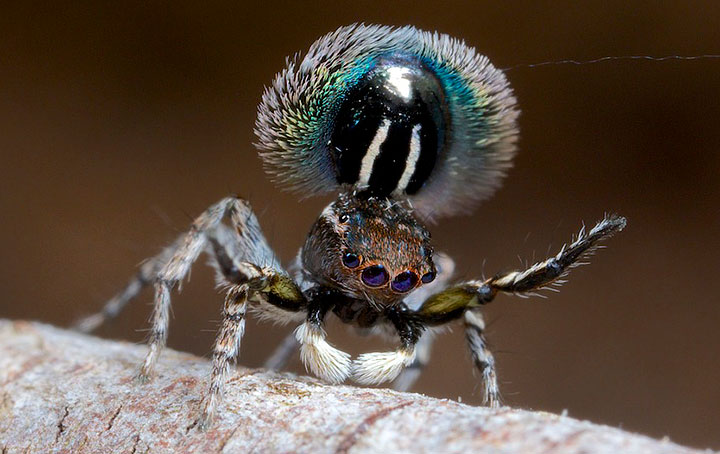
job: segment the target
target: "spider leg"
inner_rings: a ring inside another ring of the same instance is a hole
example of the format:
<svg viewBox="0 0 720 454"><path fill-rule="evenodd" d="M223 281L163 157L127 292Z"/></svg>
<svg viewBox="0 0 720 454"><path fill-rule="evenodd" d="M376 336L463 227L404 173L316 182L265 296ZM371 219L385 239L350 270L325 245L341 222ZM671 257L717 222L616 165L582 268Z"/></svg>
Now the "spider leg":
<svg viewBox="0 0 720 454"><path fill-rule="evenodd" d="M474 363L482 377L483 389L483 403L490 407L499 407L501 403L494 357L488 347L487 342L484 336L485 324L483 317L478 310L468 310L464 315L465 334L468 346Z"/></svg>
<svg viewBox="0 0 720 454"><path fill-rule="evenodd" d="M557 254L522 271L513 271L497 275L484 281L475 280L461 283L447 288L431 296L412 314L420 325L434 326L444 324L462 317L464 321L466 338L474 363L482 375L483 383L483 395L485 403L492 407L500 406L500 399L494 358L487 345L484 335L485 324L478 310L481 305L491 302L499 292L522 294L530 294L551 284L567 274L569 270L580 263L581 259L591 253L598 247L598 243L624 228L627 221L623 217L611 216L602 220L588 232L583 228L576 239Z"/></svg>
<svg viewBox="0 0 720 454"><path fill-rule="evenodd" d="M259 267L248 262L236 262L233 268L241 278L242 283L230 284L224 305L222 326L218 333L213 352L212 369L209 390L204 400L202 413L198 422L200 429L207 428L214 418L221 399L229 369L229 362L238 355L241 341L244 331L247 302L271 305L279 310L297 312L301 311L306 305L305 297L292 280L285 274L271 267Z"/></svg>
<svg viewBox="0 0 720 454"><path fill-rule="evenodd" d="M626 225L626 219L618 216L609 216L600 221L587 234L583 226L575 240L568 247L564 246L558 254L534 265L523 271L514 271L495 276L484 284L489 286L494 294L499 291L523 294L543 288L566 275L571 269L581 264L581 259L590 255L597 249L599 242L622 230Z"/></svg>
<svg viewBox="0 0 720 454"><path fill-rule="evenodd" d="M182 239L178 247L169 259L161 268L155 278L155 295L151 329L149 339L149 351L141 367L138 377L139 381L148 381L161 351L166 344L169 320L170 292L180 281L186 277L192 265L206 246L208 233L216 228L230 211L238 212L250 207L247 203L235 197L228 197L213 205L195 219L189 231Z"/></svg>
<svg viewBox="0 0 720 454"><path fill-rule="evenodd" d="M214 418L221 399L226 379L230 369L230 362L239 352L241 340L244 333L248 290L247 285L234 285L228 291L224 305L222 326L217 336L213 353L213 361L212 374L208 393L205 397L202 414L198 423L201 429L207 428Z"/></svg>
<svg viewBox="0 0 720 454"><path fill-rule="evenodd" d="M230 212L232 228L221 224L207 236L219 284L229 285L223 311L223 320L213 349L212 372L208 393L203 400L202 413L197 423L201 430L207 428L214 418L221 400L231 360L238 355L245 324L246 311L249 307L261 316L285 321L302 319L308 302L300 289L281 266L263 236L258 222L249 205L245 202Z"/></svg>
<svg viewBox="0 0 720 454"><path fill-rule="evenodd" d="M626 224L625 218L614 216L604 218L586 234L584 227L579 233L577 239L568 246L563 247L559 253L541 262L536 263L525 270L502 273L483 281L475 280L457 284L431 296L418 308L418 313L426 323L441 324L459 318L469 309L491 302L499 292L503 292L524 295L532 295L534 291L542 289L563 277L574 267L580 264L581 259L589 255L598 247L598 243L624 228Z"/></svg>

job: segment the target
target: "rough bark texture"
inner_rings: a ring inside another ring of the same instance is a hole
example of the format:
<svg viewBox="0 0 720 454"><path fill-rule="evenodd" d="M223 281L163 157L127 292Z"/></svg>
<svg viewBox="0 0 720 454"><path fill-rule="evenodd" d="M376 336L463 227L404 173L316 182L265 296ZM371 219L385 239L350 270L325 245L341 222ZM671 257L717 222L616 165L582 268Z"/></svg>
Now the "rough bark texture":
<svg viewBox="0 0 720 454"><path fill-rule="evenodd" d="M327 385L315 379L241 368L232 375L225 401L215 425L205 433L192 427L201 395L205 392L209 363L203 359L169 350L160 359L156 378L147 385L134 384L133 375L146 350L141 346L97 339L37 323L0 321L0 450L3 454L28 453L245 453L256 452L343 453L398 452L467 453L651 453L655 454L699 452L677 445L557 415L506 408L493 410L389 390Z"/></svg>

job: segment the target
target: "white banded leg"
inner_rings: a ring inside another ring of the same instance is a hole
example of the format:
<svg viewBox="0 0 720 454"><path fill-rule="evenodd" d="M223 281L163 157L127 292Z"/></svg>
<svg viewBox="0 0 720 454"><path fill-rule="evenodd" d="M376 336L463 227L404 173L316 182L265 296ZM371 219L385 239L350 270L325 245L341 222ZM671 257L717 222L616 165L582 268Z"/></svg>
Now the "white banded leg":
<svg viewBox="0 0 720 454"><path fill-rule="evenodd" d="M499 291L520 294L530 294L534 291L544 288L553 283L562 283L562 279L571 269L584 263L583 259L593 254L598 247L598 243L610 237L614 234L624 229L626 225L626 218L614 215L610 215L600 221L588 232L583 225L576 238L571 244L563 246L561 250L555 256L537 263L522 271L514 271L502 274L488 280L484 284L493 292Z"/></svg>
<svg viewBox="0 0 720 454"><path fill-rule="evenodd" d="M230 368L230 361L238 355L245 326L245 319L247 300L247 285L235 285L230 288L225 299L222 325L217 337L213 351L212 372L208 394L204 400L203 409L198 424L201 429L207 428L214 418L219 404L222 399L224 388Z"/></svg>
<svg viewBox="0 0 720 454"><path fill-rule="evenodd" d="M468 310L464 315L465 331L467 343L474 363L482 377L483 395L483 402L490 407L499 407L501 403L499 388L497 382L497 378L495 362L494 358L487 345L484 335L485 323L483 318L479 311Z"/></svg>
<svg viewBox="0 0 720 454"><path fill-rule="evenodd" d="M149 351L141 367L138 378L141 382L149 379L160 352L166 344L169 320L170 292L181 280L185 278L191 267L205 247L207 242L207 232L213 230L218 226L229 211L241 211L248 206L246 202L234 197L230 197L222 200L208 209L194 221L189 232L184 236L179 246L160 270L155 280L155 298L152 319L152 325L149 338Z"/></svg>

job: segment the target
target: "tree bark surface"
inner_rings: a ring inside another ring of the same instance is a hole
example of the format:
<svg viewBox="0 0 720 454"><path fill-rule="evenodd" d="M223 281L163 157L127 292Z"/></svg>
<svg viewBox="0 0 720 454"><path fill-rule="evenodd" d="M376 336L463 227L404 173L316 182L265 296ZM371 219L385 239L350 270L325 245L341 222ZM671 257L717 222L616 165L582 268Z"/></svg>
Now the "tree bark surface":
<svg viewBox="0 0 720 454"><path fill-rule="evenodd" d="M193 426L210 369L208 360L170 350L165 351L158 363L156 377L149 384L136 384L133 377L145 353L145 347L128 343L103 340L37 323L0 320L0 450L1 454L30 453L346 453L554 453L663 454L700 452L671 443L553 414L508 408L488 409L408 393L325 384L317 379L238 367L229 380L225 401L213 426L203 433Z"/></svg>

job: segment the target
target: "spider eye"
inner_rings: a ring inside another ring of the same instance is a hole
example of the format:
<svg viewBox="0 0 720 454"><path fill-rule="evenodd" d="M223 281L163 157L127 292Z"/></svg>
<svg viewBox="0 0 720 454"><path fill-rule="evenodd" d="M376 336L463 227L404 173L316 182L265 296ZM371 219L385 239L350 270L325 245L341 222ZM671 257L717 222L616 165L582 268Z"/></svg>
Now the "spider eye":
<svg viewBox="0 0 720 454"><path fill-rule="evenodd" d="M347 213L343 213L339 215L338 220L341 224L347 223L349 220L349 216Z"/></svg>
<svg viewBox="0 0 720 454"><path fill-rule="evenodd" d="M389 276L385 268L381 265L373 265L364 269L361 276L363 282L367 285L371 287L379 287L383 285L388 282Z"/></svg>
<svg viewBox="0 0 720 454"><path fill-rule="evenodd" d="M360 264L360 259L358 255L354 253L350 252L347 252L343 254L342 261L345 266L349 268L355 268L359 266Z"/></svg>
<svg viewBox="0 0 720 454"><path fill-rule="evenodd" d="M392 282L391 286L393 290L397 292L402 293L406 292L414 288L417 283L418 279L417 274L411 271L404 271L396 276Z"/></svg>
<svg viewBox="0 0 720 454"><path fill-rule="evenodd" d="M421 278L422 283L427 284L431 282L435 279L436 275L437 274L433 271L426 273Z"/></svg>

